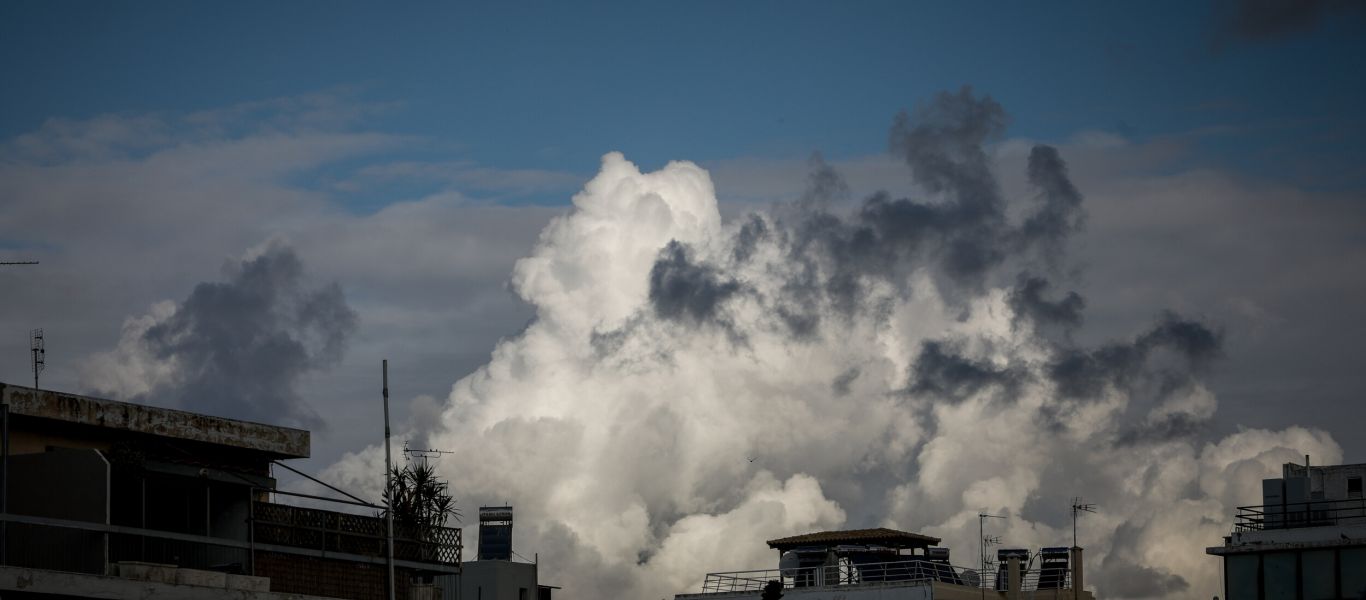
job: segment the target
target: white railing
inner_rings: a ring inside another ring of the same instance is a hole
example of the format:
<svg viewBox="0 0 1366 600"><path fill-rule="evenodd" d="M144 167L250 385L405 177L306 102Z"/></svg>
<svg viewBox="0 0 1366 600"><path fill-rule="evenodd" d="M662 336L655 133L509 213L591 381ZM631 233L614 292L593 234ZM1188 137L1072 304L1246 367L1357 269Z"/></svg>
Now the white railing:
<svg viewBox="0 0 1366 600"><path fill-rule="evenodd" d="M949 584L1005 590L1004 572L999 577L996 571L980 572L976 569L919 559L877 563L854 563L842 560L839 565L786 569L776 569L710 573L704 581L702 593L759 592L771 581L780 581L785 589L812 587L878 585L923 585L936 581ZM1070 587L1070 569L1026 569L1022 574L1022 591L1030 591L1044 589L1066 589Z"/></svg>

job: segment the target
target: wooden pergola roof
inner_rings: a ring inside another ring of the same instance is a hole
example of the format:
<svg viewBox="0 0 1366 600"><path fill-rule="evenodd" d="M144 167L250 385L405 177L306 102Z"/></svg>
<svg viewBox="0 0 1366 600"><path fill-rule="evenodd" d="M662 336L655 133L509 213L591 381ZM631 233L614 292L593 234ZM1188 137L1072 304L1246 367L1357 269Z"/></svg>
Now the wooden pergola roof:
<svg viewBox="0 0 1366 600"><path fill-rule="evenodd" d="M769 546L780 551L784 551L800 547L820 546L829 547L844 545L877 545L892 548L921 548L938 545L942 539L920 534L884 528L816 532L766 541Z"/></svg>

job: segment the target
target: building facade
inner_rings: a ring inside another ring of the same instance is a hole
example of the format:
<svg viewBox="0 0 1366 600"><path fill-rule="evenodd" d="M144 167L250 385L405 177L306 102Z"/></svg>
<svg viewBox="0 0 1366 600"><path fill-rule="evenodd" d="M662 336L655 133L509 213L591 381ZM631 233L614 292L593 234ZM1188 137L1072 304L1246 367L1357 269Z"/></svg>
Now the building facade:
<svg viewBox="0 0 1366 600"><path fill-rule="evenodd" d="M537 555L532 554L536 560L517 560L518 556L512 549L513 506L486 506L480 508L479 517L480 521L477 560L463 563L460 575L438 577L435 582L443 591L443 600L552 600L554 591L559 587L542 584L539 580L539 563Z"/></svg>
<svg viewBox="0 0 1366 600"><path fill-rule="evenodd" d="M1366 598L1366 502L1362 493L1362 483L1366 476L1366 464L1311 466L1285 463L1281 477L1263 480L1262 504L1239 507L1234 531L1224 539L1223 545L1207 548L1207 553L1223 559L1223 583L1226 600L1317 600Z"/></svg>
<svg viewBox="0 0 1366 600"><path fill-rule="evenodd" d="M766 542L780 554L777 569L707 573L701 593L676 594L675 600L751 600L774 588L786 600L979 600L986 597L1001 600L1093 600L1093 595L1084 589L1082 548L1044 548L1034 553L1024 549L1001 549L993 566L971 568L952 565L948 548L939 547L940 538L884 528L809 533Z"/></svg>
<svg viewBox="0 0 1366 600"><path fill-rule="evenodd" d="M0 596L7 598L143 598L149 589L161 590L156 597L261 598L323 597L368 600L388 597L388 556L382 507L353 498L325 498L277 490L272 467L289 468L284 461L309 457L310 436L308 431L0 383L0 456ZM429 584L435 576L460 572L461 538L459 529L438 527L415 531L396 530L394 548L396 597L421 600L440 594ZM338 507L334 511L306 506L310 503Z"/></svg>

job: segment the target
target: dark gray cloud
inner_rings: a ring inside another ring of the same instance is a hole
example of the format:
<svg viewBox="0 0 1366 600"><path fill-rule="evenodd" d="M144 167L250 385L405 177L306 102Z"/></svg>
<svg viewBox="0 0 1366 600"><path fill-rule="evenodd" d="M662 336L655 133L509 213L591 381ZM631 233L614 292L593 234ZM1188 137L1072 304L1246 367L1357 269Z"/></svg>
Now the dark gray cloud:
<svg viewBox="0 0 1366 600"><path fill-rule="evenodd" d="M752 256L758 244L768 236L768 227L764 220L756 215L751 214L747 217L737 233L734 242L733 256L735 261L739 263L747 262Z"/></svg>
<svg viewBox="0 0 1366 600"><path fill-rule="evenodd" d="M1172 413L1152 423L1145 423L1123 430L1115 440L1115 446L1131 446L1164 442L1175 439L1192 437L1203 432L1209 425L1208 419L1200 419L1184 413Z"/></svg>
<svg viewBox="0 0 1366 600"><path fill-rule="evenodd" d="M850 391L850 387L857 379L861 374L861 370L856 367L851 367L842 373L832 381L832 391L838 396L846 396Z"/></svg>
<svg viewBox="0 0 1366 600"><path fill-rule="evenodd" d="M1185 592L1190 588L1189 582L1182 576L1160 570L1125 559L1104 560L1096 580L1104 582L1104 589L1107 596L1119 598L1158 598Z"/></svg>
<svg viewBox="0 0 1366 600"><path fill-rule="evenodd" d="M1037 145L1031 151L1028 161L1027 173L1030 184L1039 190L1040 208L1024 222L1021 228L1022 244L1026 247L1037 245L1039 251L1050 266L1056 266L1063 253L1063 244L1068 236L1080 230L1084 216L1082 208L1082 196L1075 187L1068 176L1067 167L1056 148L1045 145Z"/></svg>
<svg viewBox="0 0 1366 600"><path fill-rule="evenodd" d="M987 387L999 385L1008 387L1018 381L1023 375L1009 369L1000 369L988 363L967 358L942 341L931 341L923 344L914 366L910 391L917 394L929 394L942 399L961 400Z"/></svg>
<svg viewBox="0 0 1366 600"><path fill-rule="evenodd" d="M741 290L740 283L725 277L715 267L693 261L686 246L678 241L671 241L661 252L649 274L649 299L655 313L661 317L674 320L689 320L700 323L717 321L720 304Z"/></svg>
<svg viewBox="0 0 1366 600"><path fill-rule="evenodd" d="M1050 286L1049 280L1041 277L1022 274L1017 283L1010 291L1008 301L1017 320L1027 320L1039 325L1057 325L1067 328L1081 325L1086 301L1076 292L1069 292L1057 300L1048 300L1045 295Z"/></svg>
<svg viewBox="0 0 1366 600"><path fill-rule="evenodd" d="M1082 197L1068 177L1066 165L1055 148L1040 145L1032 151L1028 167L1029 180L1038 190L1039 207L1017 225L1012 225L984 144L1000 136L1010 118L990 96L976 96L968 86L956 92L942 92L912 112L897 115L890 130L889 152L906 164L915 182L934 197L927 199L895 198L883 191L870 195L847 217L831 212L835 201L847 195L848 187L836 171L817 157L812 159L807 189L802 198L768 226L760 217L750 217L735 239L736 257L750 257L756 234L780 235L790 273L782 292L796 306L813 306L827 302L846 317L866 307L866 285L872 281L889 282L904 291L909 273L927 267L945 283L945 291L977 292L989 274L1015 256L1041 255L1051 268L1060 262L1066 239L1081 228ZM1061 310L1078 309L1079 300L1065 299Z"/></svg>
<svg viewBox="0 0 1366 600"><path fill-rule="evenodd" d="M1216 40L1221 43L1228 40L1261 41L1280 39L1312 31L1329 18L1352 19L1357 26L1366 24L1366 3L1353 0L1223 0L1215 4Z"/></svg>
<svg viewBox="0 0 1366 600"><path fill-rule="evenodd" d="M952 199L940 205L907 201L887 202L878 197L866 204L861 217L865 223L873 223L887 239L902 241L901 234L908 234L914 239L920 238L927 228L942 236L942 267L947 275L959 281L974 282L1003 258L1002 235L1005 226L1004 203L984 149L985 143L999 137L1010 120L1001 105L988 96L976 97L967 85L955 93L941 92L928 104L917 108L912 118L904 112L897 115L891 130L889 147L893 155L903 159L909 167L916 183L933 193L943 193Z"/></svg>
<svg viewBox="0 0 1366 600"><path fill-rule="evenodd" d="M237 264L229 281L200 283L170 317L146 330L144 340L153 355L160 360L173 361L177 376L168 384L152 389L146 401L166 403L199 412L271 423L285 423L315 427L322 424L315 410L304 403L295 387L298 381L308 371L328 367L341 359L347 339L357 326L357 316L346 302L340 286L335 283L312 289L305 288L302 263L291 248L273 244L262 255Z"/></svg>
<svg viewBox="0 0 1366 600"><path fill-rule="evenodd" d="M777 316L787 327L794 338L805 340L811 339L817 334L821 321L820 315L813 311L802 311L784 306L779 306L776 310Z"/></svg>
<svg viewBox="0 0 1366 600"><path fill-rule="evenodd" d="M1130 342L1110 343L1094 349L1064 349L1046 370L1062 396L1072 398L1096 398L1109 386L1132 389L1140 379L1158 377L1162 391L1169 392L1179 383L1187 381L1192 375L1203 372L1222 352L1222 334L1197 321L1187 319L1171 312L1164 312L1156 325ZM1149 362L1161 353L1171 359L1158 366Z"/></svg>
<svg viewBox="0 0 1366 600"><path fill-rule="evenodd" d="M1144 565L1135 555L1134 549L1142 546L1140 537L1144 528L1126 521L1115 530L1111 551L1100 564L1096 574L1096 580L1104 582L1104 591L1107 597L1128 598L1156 598L1186 592L1191 585L1181 576Z"/></svg>

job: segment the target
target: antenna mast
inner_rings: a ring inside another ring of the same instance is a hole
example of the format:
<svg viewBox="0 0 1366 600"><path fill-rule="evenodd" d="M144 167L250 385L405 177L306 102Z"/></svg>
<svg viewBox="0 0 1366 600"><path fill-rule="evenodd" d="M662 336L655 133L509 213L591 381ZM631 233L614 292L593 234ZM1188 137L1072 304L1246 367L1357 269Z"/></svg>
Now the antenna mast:
<svg viewBox="0 0 1366 600"><path fill-rule="evenodd" d="M415 458L419 460L425 466L429 458L438 458L444 454L454 454L453 451L434 449L410 449L406 440L405 440L402 452L403 452L406 461L410 461Z"/></svg>
<svg viewBox="0 0 1366 600"><path fill-rule="evenodd" d="M44 334L42 328L31 330L31 342L32 364L34 380L34 388L36 393L39 386L39 373L45 369L45 351Z"/></svg>
<svg viewBox="0 0 1366 600"><path fill-rule="evenodd" d="M989 558L987 550L989 546L1000 544L1001 540L1000 536L986 536L984 532L984 524L988 518L1006 519L1007 517L1003 515L995 515L983 513L979 513L979 579L978 586L983 598L984 596L986 571L988 566L994 566L995 562Z"/></svg>
<svg viewBox="0 0 1366 600"><path fill-rule="evenodd" d="M1077 523L1079 514L1083 512L1092 513L1096 512L1096 504L1083 503L1082 497L1074 497L1071 504L1071 508L1073 540L1073 547L1077 547Z"/></svg>

